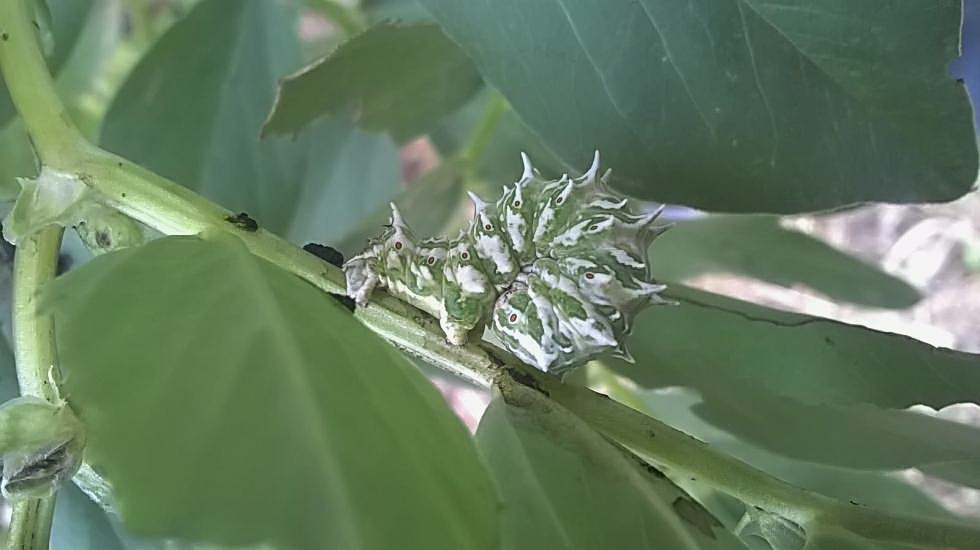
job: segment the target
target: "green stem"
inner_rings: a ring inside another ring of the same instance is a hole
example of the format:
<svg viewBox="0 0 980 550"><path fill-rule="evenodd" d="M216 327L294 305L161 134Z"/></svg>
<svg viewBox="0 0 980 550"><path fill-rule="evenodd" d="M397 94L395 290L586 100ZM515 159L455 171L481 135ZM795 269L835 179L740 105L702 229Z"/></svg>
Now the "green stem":
<svg viewBox="0 0 980 550"><path fill-rule="evenodd" d="M24 123L33 140L42 163L56 169L61 169L71 165L83 139L57 95L38 44L33 22L34 12L25 0L0 0L0 65L10 96L18 112L31 114L23 117Z"/></svg>
<svg viewBox="0 0 980 550"><path fill-rule="evenodd" d="M50 536L50 527L53 516L55 500L53 496L41 498L33 498L19 503L14 506L8 533L6 550L43 550L48 548ZM44 529L39 529L38 526L48 526Z"/></svg>
<svg viewBox="0 0 980 550"><path fill-rule="evenodd" d="M38 296L43 285L55 277L63 230L57 226L50 226L21 240L15 252L13 276L13 343L17 376L22 395L39 397L53 403L59 401L57 388L52 385L52 375L57 364L53 320L50 316L39 311ZM8 540L8 549L47 549L55 499L55 494L45 497L28 499L14 504Z"/></svg>
<svg viewBox="0 0 980 550"><path fill-rule="evenodd" d="M472 163L477 162L484 152L498 125L501 118L508 108L507 102L501 94L493 91L493 96L487 105L480 119L472 131L467 141L460 150L458 157L465 162Z"/></svg>
<svg viewBox="0 0 980 550"><path fill-rule="evenodd" d="M894 514L857 507L786 484L667 425L584 388L563 384L556 378L500 357L499 350L474 344L457 347L447 344L434 319L379 291L367 307L358 308L356 315L369 327L404 350L484 386L510 379L539 389L596 429L667 467L695 477L745 501L805 525L831 520L853 532L877 540L971 547L980 537L980 528ZM85 144L64 117L50 115L63 112L47 73L30 63L43 63L18 0L0 0L0 20L10 38L0 49L0 61L15 103L25 120L45 163L75 174L101 196L105 203L167 234L227 233L239 237L251 251L329 292L344 292L343 272L264 230L248 231L231 222L227 210L170 181L110 153ZM465 150L471 156L483 148L504 107L501 99L490 107Z"/></svg>

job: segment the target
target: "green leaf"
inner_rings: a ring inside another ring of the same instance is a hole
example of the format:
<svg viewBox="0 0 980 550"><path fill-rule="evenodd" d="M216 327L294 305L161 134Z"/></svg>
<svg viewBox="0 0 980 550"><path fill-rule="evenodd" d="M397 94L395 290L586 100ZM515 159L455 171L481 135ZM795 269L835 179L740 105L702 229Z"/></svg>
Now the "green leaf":
<svg viewBox="0 0 980 550"><path fill-rule="evenodd" d="M45 26L38 22L38 32L42 32L42 26L48 29L53 48L47 57L48 70L56 76L65 64L82 34L90 12L95 3L91 0L46 0L40 10L50 15L50 19ZM0 126L4 126L14 118L16 112L5 86L0 86Z"/></svg>
<svg viewBox="0 0 980 550"><path fill-rule="evenodd" d="M431 23L408 25L381 23L356 36L316 63L281 81L275 105L263 129L263 135L295 134L312 121L322 116L351 113L365 129L389 131L397 141L404 141L428 130L440 119L466 102L483 86L480 75L465 54L445 36L439 26Z"/></svg>
<svg viewBox="0 0 980 550"><path fill-rule="evenodd" d="M834 299L875 307L903 308L910 307L920 298L918 291L909 284L806 234L781 227L777 216L711 216L678 224L659 238L650 248L650 264L654 277L661 281L679 282L704 273L729 272L752 277L785 286L805 285Z"/></svg>
<svg viewBox="0 0 980 550"><path fill-rule="evenodd" d="M827 403L845 405L872 404L886 408L903 408L920 403L937 409L958 402L980 403L980 356L930 346L911 338L806 315L784 312L674 284L664 294L679 304L649 308L638 320L627 344L637 359L637 365L621 367L622 374L649 388L683 385L694 387L709 384L724 386L711 380L721 375L736 378L808 404Z"/></svg>
<svg viewBox="0 0 980 550"><path fill-rule="evenodd" d="M323 292L251 254L234 238L212 241L188 237L168 237L138 248L103 255L54 282L45 300L54 305L59 351L72 403L89 430L88 456L113 485L122 520L134 533L236 545L265 544L288 548L492 548L497 531L496 496L469 436L435 390L398 352L372 334Z"/></svg>
<svg viewBox="0 0 980 550"><path fill-rule="evenodd" d="M454 214L459 213L463 190L460 168L457 163L445 162L415 181L394 200L404 218L411 226L415 234L421 237L437 236L445 234L446 227ZM391 214L390 205L384 205L372 213L354 230L348 233L338 243L338 248L343 252L349 254L357 253L365 248L367 240L378 236L384 224L388 223Z"/></svg>
<svg viewBox="0 0 980 550"><path fill-rule="evenodd" d="M702 400L693 392L679 387L665 390L637 391L635 396L644 412L759 469L797 486L846 501L852 501L888 511L950 519L951 514L917 488L892 473L843 468L790 459L763 449L707 423L691 410ZM620 393L629 389L620 387L609 394L620 400Z"/></svg>
<svg viewBox="0 0 980 550"><path fill-rule="evenodd" d="M973 401L978 394L973 391L980 375L976 356L934 348L907 338L802 315L784 313L681 287L673 287L667 296L679 302L678 306L654 308L639 319L628 343L637 363L633 366L611 359L607 362L620 374L647 388L682 386L697 390L702 401L692 410L709 423L769 451L797 459L856 469L886 470L959 462L959 471L970 485L980 483L980 429L900 409L920 402L938 408L951 403Z"/></svg>
<svg viewBox="0 0 980 550"><path fill-rule="evenodd" d="M743 548L736 538L699 504L651 466L615 447L571 414L529 388L515 388L519 397L494 400L484 415L477 433L477 442L496 480L504 500L503 521L503 548L510 550L550 548L577 549L613 548L646 549L688 549Z"/></svg>
<svg viewBox="0 0 980 550"><path fill-rule="evenodd" d="M276 79L297 68L302 58L292 9L262 0L203 0L161 37L131 73L109 108L100 139L105 147L182 184L235 211L246 211L264 227L280 234L319 222L339 237L359 217L396 193L398 158L396 146L383 136L363 136L343 120L327 121L296 140L286 138L259 140L258 134L273 99ZM331 217L321 223L322 213L311 211L304 205L328 204L351 215ZM373 162L352 173L351 167L336 169L333 160L346 157Z"/></svg>
<svg viewBox="0 0 980 550"><path fill-rule="evenodd" d="M961 1L888 0L871 4L842 3L837 0L792 0L771 4L759 0L670 2L653 0L464 2L449 0L420 0L477 65L485 79L504 94L522 119L569 165L584 165L597 147L614 171L614 184L624 192L642 198L724 211L763 212L800 212L871 200L910 202L951 200L971 190L977 175L977 148L971 108L964 87L947 75L947 64L958 55Z"/></svg>
<svg viewBox="0 0 980 550"><path fill-rule="evenodd" d="M294 243L303 244L310 242L336 243L362 224L364 219L381 208L386 208L387 202L398 196L400 179L397 147L386 138L360 131L346 120L328 120L315 124L300 141L309 139L307 183L296 198L295 212L284 234Z"/></svg>

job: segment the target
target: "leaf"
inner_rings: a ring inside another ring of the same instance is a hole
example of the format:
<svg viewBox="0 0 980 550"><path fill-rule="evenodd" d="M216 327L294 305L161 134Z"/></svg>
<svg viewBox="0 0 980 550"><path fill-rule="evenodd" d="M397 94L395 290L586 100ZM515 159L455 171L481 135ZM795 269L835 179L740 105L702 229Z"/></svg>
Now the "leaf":
<svg viewBox="0 0 980 550"><path fill-rule="evenodd" d="M970 105L964 87L946 75L947 64L959 54L960 1L887 0L870 6L827 0L790 0L775 4L760 0L669 2L653 0L614 0L587 2L573 0L476 2L420 0L476 64L485 79L504 94L521 118L568 164L583 165L597 147L614 171L614 186L636 197L721 211L797 213L876 199L902 203L951 200L971 190L977 174L977 150Z"/></svg>
<svg viewBox="0 0 980 550"><path fill-rule="evenodd" d="M187 16L170 27L134 69L111 104L101 134L101 143L107 148L200 193L234 211L244 211L272 232L285 233L292 228L318 225L339 236L361 215L386 201L396 192L398 159L396 147L385 137L361 135L343 120L326 121L296 140L286 138L258 140L259 131L273 99L276 79L295 69L301 63L301 52L294 28L296 21L291 10L273 2L258 0L205 0L195 5ZM304 204L332 204L335 212L349 210L351 215L331 217L322 222ZM373 164L340 169L334 166L337 159L347 156L352 160L370 160Z"/></svg>
<svg viewBox="0 0 980 550"><path fill-rule="evenodd" d="M138 248L103 255L54 282L44 301L54 305L59 351L73 405L89 430L88 457L113 485L123 523L136 534L207 541L230 545L266 544L287 548L491 548L497 533L496 496L469 437L432 386L401 355L362 326L328 296L290 274L248 253L237 240L208 241L190 237L167 237Z"/></svg>
<svg viewBox="0 0 980 550"><path fill-rule="evenodd" d="M477 433L477 442L504 498L503 521L503 548L510 550L547 548L578 549L611 548L650 549L676 549L743 548L736 538L702 507L652 467L616 448L571 414L527 388L516 388L526 395L508 400L495 399L485 413Z"/></svg>
<svg viewBox="0 0 980 550"><path fill-rule="evenodd" d="M458 212L463 194L463 188L459 166L452 162L445 162L410 184L393 202L398 206L399 210L418 236L425 237L442 235L447 224L454 214ZM369 216L354 230L345 235L339 243L340 250L348 254L358 253L365 248L367 240L378 236L384 224L388 223L391 214L390 205L384 205Z"/></svg>
<svg viewBox="0 0 980 550"><path fill-rule="evenodd" d="M365 218L381 208L386 208L388 202L398 195L400 178L397 148L387 139L357 130L346 120L327 120L314 125L302 139L310 139L308 159L308 182L296 198L296 209L285 233L292 242L299 244L310 242L335 243L360 226Z"/></svg>
<svg viewBox="0 0 980 550"><path fill-rule="evenodd" d="M776 216L728 216L718 215L679 223L655 241L649 252L653 275L657 280L677 282L705 273L728 272L749 276L785 286L805 285L834 299L875 307L905 308L913 305L920 297L918 291L908 283L804 233L782 228Z"/></svg>
<svg viewBox="0 0 980 550"><path fill-rule="evenodd" d="M389 131L395 139L403 142L430 129L441 118L462 105L482 87L480 75L465 54L433 23L407 25L381 23L350 39L324 58L280 82L276 103L263 129L263 135L295 134L312 121L321 116L351 113L365 129Z"/></svg>
<svg viewBox="0 0 980 550"><path fill-rule="evenodd" d="M636 367L623 366L619 372L646 387L725 385L711 381L720 375L736 378L808 404L827 403L845 405L872 404L886 408L902 408L921 403L937 409L958 402L980 402L980 356L926 345L909 337L874 330L822 318L776 310L674 284L665 295L679 304L649 308L638 320L627 344L637 359Z"/></svg>
<svg viewBox="0 0 980 550"><path fill-rule="evenodd" d="M50 39L53 43L53 48L47 57L48 70L56 76L65 64L81 36L95 2L91 0L44 0L44 7L39 8L50 15L49 27ZM6 86L0 86L0 128L8 123L16 116L16 111L12 103ZM40 33L42 25L38 22L38 29Z"/></svg>
<svg viewBox="0 0 980 550"><path fill-rule="evenodd" d="M890 470L960 461L964 471L972 472L972 480L980 479L980 429L894 408L930 401L934 407L976 399L976 393L959 390L977 383L976 357L969 354L938 350L906 338L801 315L787 314L681 287L673 287L668 296L680 302L676 307L657 307L639 319L628 343L637 362L635 366L609 359L616 372L647 388L681 386L697 390L702 400L692 410L709 423L773 453L801 460L857 469Z"/></svg>
<svg viewBox="0 0 980 550"><path fill-rule="evenodd" d="M949 519L951 515L936 502L906 481L889 472L848 469L787 458L761 448L709 424L691 410L702 401L693 391L680 388L636 392L644 412L724 452L768 473L799 487L827 495L845 501L855 501L865 505L894 512ZM612 397L619 399L618 392L628 391L619 387Z"/></svg>

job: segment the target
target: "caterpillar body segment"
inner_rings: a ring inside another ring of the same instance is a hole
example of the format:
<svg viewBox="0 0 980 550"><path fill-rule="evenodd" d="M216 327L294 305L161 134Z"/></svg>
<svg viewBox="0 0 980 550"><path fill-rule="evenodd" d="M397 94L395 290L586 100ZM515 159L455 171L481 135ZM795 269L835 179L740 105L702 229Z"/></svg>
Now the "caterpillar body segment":
<svg viewBox="0 0 980 550"><path fill-rule="evenodd" d="M471 193L475 213L469 225L454 238L416 239L393 204L390 223L379 237L370 241L365 250L344 263L348 294L363 306L376 285L438 318L449 343L464 344L471 332L488 327L512 354L545 372L562 373L608 351L629 358L622 341L636 313L650 303L664 303L658 295L665 287L651 280L645 254L650 242L667 227L653 225L661 211L636 212L631 200L613 193L598 176L598 151L590 169L578 177L543 180L523 153L524 169L521 178L511 186L505 186L501 197L492 204Z"/></svg>

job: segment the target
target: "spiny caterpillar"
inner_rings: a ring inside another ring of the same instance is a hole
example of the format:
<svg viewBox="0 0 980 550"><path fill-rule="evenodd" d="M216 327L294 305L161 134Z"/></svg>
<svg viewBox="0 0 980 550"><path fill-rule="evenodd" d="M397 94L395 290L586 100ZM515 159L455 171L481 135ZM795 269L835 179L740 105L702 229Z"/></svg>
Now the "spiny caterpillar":
<svg viewBox="0 0 980 550"><path fill-rule="evenodd" d="M646 250L651 241L667 228L652 226L660 211L644 214L633 213L629 199L613 194L605 185L609 172L598 179L599 156L597 151L591 168L580 177L544 181L522 152L524 168L521 178L492 205L470 192L476 212L468 227L455 238L416 239L393 203L391 221L381 236L370 241L366 250L344 263L348 295L363 305L376 285L386 287L391 294L437 317L449 343L462 346L470 332L489 323L494 334L512 354L541 370L560 374L608 351L629 359L622 341L635 314L648 303L664 303L657 294L666 287L652 281L646 263Z"/></svg>

